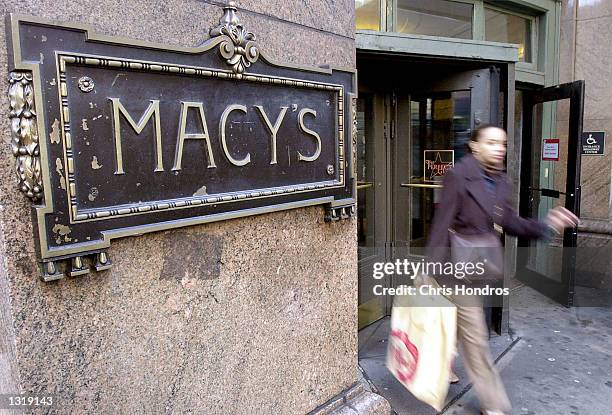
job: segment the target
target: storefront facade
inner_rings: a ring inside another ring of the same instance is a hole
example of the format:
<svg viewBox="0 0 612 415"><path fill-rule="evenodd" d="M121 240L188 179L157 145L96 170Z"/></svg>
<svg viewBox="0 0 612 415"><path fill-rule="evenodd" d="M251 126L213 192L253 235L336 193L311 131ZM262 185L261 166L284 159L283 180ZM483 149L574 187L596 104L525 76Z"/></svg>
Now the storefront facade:
<svg viewBox="0 0 612 415"><path fill-rule="evenodd" d="M506 286L521 283L530 285L564 305L572 305L577 287L597 288L609 284L602 275L587 277L578 271L581 259L568 254L573 248L607 240L603 231L608 218L592 221L595 206L600 210L610 202L594 203L592 198L605 196L593 188L590 170L595 163L605 163L606 157L581 156L580 140L582 131L603 131L583 120L599 116L588 98L608 94L592 72L578 69L591 67L585 60L601 68L587 31L581 28L581 21L594 17L597 4L553 1L383 1L356 1L356 42L359 77L358 132L358 169L360 272L360 328L390 313L392 298L373 294L372 263L417 254L425 242L441 186L425 165L435 162L451 165L465 155L465 143L472 129L483 123L502 126L508 133L507 172L515 187L514 206L524 216L543 217L549 208L561 205L581 214L584 222L579 232L571 231L549 243L521 241L506 236ZM497 330L502 332L507 325L509 309L507 305L498 316ZM551 159L542 151L551 141L559 154ZM389 287L402 283L401 279L390 278L383 282ZM604 173L598 180L608 180Z"/></svg>
<svg viewBox="0 0 612 415"><path fill-rule="evenodd" d="M438 167L460 160L470 131L483 122L500 125L508 131L507 173L517 188L512 204L525 215L540 215L558 203L579 209L584 222L578 232L552 242L559 247L575 244L607 246L611 233L610 155L577 158L576 130L610 132L612 124L608 108L612 95L605 37L612 22L610 5L588 1L523 0L495 2L476 0L349 0L342 2L311 1L288 5L274 0L238 2L239 20L256 38L272 65L302 68L325 74L335 67L356 75L355 123L354 142L355 177L356 215L345 205L335 215L314 202L255 216L236 214L233 219L118 239L106 252L114 264L110 269L70 276L50 282L42 281L29 199L15 186L15 155L9 144L15 137L12 121L4 120L0 189L2 196L0 247L0 393L49 392L70 412L127 413L193 412L226 414L389 413L389 404L359 380L357 330L389 314L392 298L372 294L372 263L418 252L425 242L440 189ZM111 1L88 1L61 8L52 1L2 2L5 13L70 24L96 34L89 40L130 39L140 47L194 53L224 14L224 3L213 1L156 1L118 5ZM506 237L506 284L512 284L517 270L528 269L551 280L553 288L539 287L564 305L572 302L575 286L612 287L610 279L579 280L568 267L551 269L546 246L531 244L524 259L517 253L522 241ZM542 160L542 139L559 138L559 160ZM509 311L507 304L496 317L496 329L505 330ZM1 65L11 72L8 46L0 50ZM15 107L14 95L3 94L3 108ZM45 140L58 143L50 119ZM50 65L42 58L30 56L26 65ZM553 86L585 79L585 86L577 82L556 93ZM10 45L10 33L1 30L2 45ZM52 165L55 179L65 174L60 165ZM401 283L390 278L383 283L388 287ZM83 130L94 120L78 120ZM2 87L7 92L11 85L3 76ZM525 129L525 114L534 121ZM555 264L568 264L566 257Z"/></svg>

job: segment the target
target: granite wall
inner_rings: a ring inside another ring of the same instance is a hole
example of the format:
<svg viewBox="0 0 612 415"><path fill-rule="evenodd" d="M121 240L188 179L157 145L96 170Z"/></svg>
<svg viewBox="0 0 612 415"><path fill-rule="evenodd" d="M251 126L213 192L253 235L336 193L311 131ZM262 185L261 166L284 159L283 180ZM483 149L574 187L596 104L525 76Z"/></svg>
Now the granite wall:
<svg viewBox="0 0 612 415"><path fill-rule="evenodd" d="M40 282L34 247L29 201L17 190L8 117L1 120L0 173L0 331L0 392L35 392L55 394L62 413L119 413L304 414L352 386L357 379L357 274L356 223L354 219L332 224L324 224L322 207L306 208L113 241L109 254L115 265L111 270L49 283ZM201 43L222 15L220 1L168 0L118 2L111 0L0 0L1 10L61 21L87 23L100 33L174 45L193 46ZM244 0L238 4L241 21L256 35L263 50L275 60L311 65L325 64L355 68L353 0L290 2L279 0ZM5 29L0 30L0 72L7 74ZM5 75L0 82L0 106L8 113L7 82Z"/></svg>
<svg viewBox="0 0 612 415"><path fill-rule="evenodd" d="M560 83L581 79L586 81L583 131L605 131L608 142L603 156L583 156L581 166L581 218L583 222L579 229L579 247L597 247L592 256L600 257L595 261L587 255L589 251L584 251L584 258L578 266L576 285L612 289L612 277L609 273L612 255L612 206L611 199L612 151L610 145L612 137L612 115L610 103L612 99L612 65L610 65L610 43L612 39L612 2L608 1L563 0L562 5L560 32ZM557 113L560 132L567 125L570 110L566 105L561 105Z"/></svg>
<svg viewBox="0 0 612 415"><path fill-rule="evenodd" d="M609 61L609 45L612 38L612 3L608 1L599 2L572 0L565 0L563 4L561 23L560 82L567 82L577 79L583 79L586 83L584 117L584 131L606 131L609 136L612 132L612 113L609 108L612 97L612 85L609 81L612 77L612 67ZM610 198L610 174L612 162L612 151L608 148L604 156L583 156L581 176L583 189L581 210L583 218L608 222L612 217ZM568 111L563 107L559 113L560 122L567 123Z"/></svg>

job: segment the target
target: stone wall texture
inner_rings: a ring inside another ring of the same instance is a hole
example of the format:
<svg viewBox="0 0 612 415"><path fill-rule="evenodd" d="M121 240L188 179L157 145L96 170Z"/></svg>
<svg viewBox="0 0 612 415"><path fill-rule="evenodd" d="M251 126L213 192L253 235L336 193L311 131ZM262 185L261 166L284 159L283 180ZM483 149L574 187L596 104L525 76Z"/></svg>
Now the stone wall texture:
<svg viewBox="0 0 612 415"><path fill-rule="evenodd" d="M609 81L612 77L612 67L610 63L609 43L612 37L612 2L608 1L597 2L573 0L562 1L560 53L560 82L569 82L573 80L585 80L584 131L606 131L609 140L612 133L612 113L609 108L612 97L612 85ZM581 213L583 218L607 222L612 219L611 190L611 180L612 152L608 146L604 156L583 156L581 173L582 193ZM559 112L559 123L567 127L568 109L566 105Z"/></svg>
<svg viewBox="0 0 612 415"><path fill-rule="evenodd" d="M612 131L612 113L609 108L612 97L612 85L609 81L612 76L609 47L612 36L612 1L597 2L578 0L563 0L560 27L560 83L576 80L585 80L584 131L605 131L608 142L603 156L583 156L581 160L581 215L582 223L579 229L578 245L585 249L585 255L579 255L577 263L576 286L608 289L612 288L612 276L609 272L609 255L604 254L612 244L612 203L611 190L612 152L609 147ZM558 120L558 131L566 131L569 118L569 107L566 103L560 106L557 112ZM596 248L591 255L587 255L589 248ZM602 260L594 260L598 256L602 256Z"/></svg>
<svg viewBox="0 0 612 415"><path fill-rule="evenodd" d="M108 271L47 283L41 282L35 254L29 201L17 190L8 117L0 120L0 259L0 392L36 392L56 394L60 413L123 413L304 414L351 386L357 379L357 296L356 220L330 224L323 223L323 207L305 208L117 240L108 251L115 265ZM2 11L91 25L97 32L172 45L194 46L206 39L208 30L223 15L219 1L157 0L121 2L110 0L0 0ZM274 60L311 65L325 64L355 68L353 0L313 1L245 0L238 3L240 19L256 35L263 50ZM7 74L6 40L4 27L0 32L0 72ZM0 79L0 107L8 111L6 75Z"/></svg>

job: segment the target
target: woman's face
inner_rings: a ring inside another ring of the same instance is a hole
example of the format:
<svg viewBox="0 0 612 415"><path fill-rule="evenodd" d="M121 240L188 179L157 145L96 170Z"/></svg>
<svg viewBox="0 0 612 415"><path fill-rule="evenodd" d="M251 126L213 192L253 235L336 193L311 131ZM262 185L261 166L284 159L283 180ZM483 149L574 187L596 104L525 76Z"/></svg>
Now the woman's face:
<svg viewBox="0 0 612 415"><path fill-rule="evenodd" d="M503 129L495 127L490 127L481 131L478 141L470 141L469 145L475 155L479 159L483 162L493 165L503 165L506 153L506 144L507 140L505 131Z"/></svg>

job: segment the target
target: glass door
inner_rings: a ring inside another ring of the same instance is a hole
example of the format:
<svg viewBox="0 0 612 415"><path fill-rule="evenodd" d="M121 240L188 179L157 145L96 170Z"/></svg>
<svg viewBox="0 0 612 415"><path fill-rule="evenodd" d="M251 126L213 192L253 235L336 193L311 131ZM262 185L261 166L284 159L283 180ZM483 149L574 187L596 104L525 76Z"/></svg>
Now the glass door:
<svg viewBox="0 0 612 415"><path fill-rule="evenodd" d="M389 314L392 306L392 297L375 294L374 286L391 287L408 283L405 277L390 276L379 279L373 278L373 265L377 262L387 262L422 254L435 208L440 196L443 167L459 160L466 152L466 145L473 128L485 123L498 123L498 71L488 68L454 73L432 81L423 81L418 89L382 91L360 91L357 106L358 199L359 329Z"/></svg>
<svg viewBox="0 0 612 415"><path fill-rule="evenodd" d="M580 214L580 138L582 131L583 103L584 99L584 80L564 84L524 93L523 132L521 167L521 179L520 212L522 216L534 217L542 219L552 207L563 206L578 215ZM573 306L575 273L577 233L577 229L566 229L563 235L554 236L548 240L531 241L519 238L516 276L518 280L534 288L550 298L566 306ZM569 114L564 117L557 114ZM561 111L569 107L569 111Z"/></svg>
<svg viewBox="0 0 612 415"><path fill-rule="evenodd" d="M467 146L472 130L481 124L498 124L498 70L488 68L457 73L444 79L426 84L420 90L416 90L408 97L398 99L395 115L398 137L395 141L394 161L395 165L394 174L395 182L393 245L398 256L410 253L421 254L426 243L434 213L442 190L441 182L443 174L467 153Z"/></svg>
<svg viewBox="0 0 612 415"><path fill-rule="evenodd" d="M372 276L373 265L377 262L383 262L388 258L387 229L387 196L388 192L387 179L387 150L385 137L389 120L388 115L387 97L383 94L360 91L357 103L357 154L358 240L358 325L360 329L385 316L387 308L387 297L374 295L374 285L388 286L388 280L375 280Z"/></svg>

